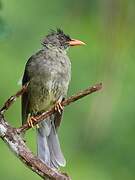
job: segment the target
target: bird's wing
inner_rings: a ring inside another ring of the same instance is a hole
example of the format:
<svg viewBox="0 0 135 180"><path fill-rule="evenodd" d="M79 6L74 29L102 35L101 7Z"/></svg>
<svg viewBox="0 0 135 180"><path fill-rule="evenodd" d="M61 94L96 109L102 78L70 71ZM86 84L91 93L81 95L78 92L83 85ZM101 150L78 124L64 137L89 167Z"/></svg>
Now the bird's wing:
<svg viewBox="0 0 135 180"><path fill-rule="evenodd" d="M55 129L57 130L59 127L61 123L62 116L63 112L63 110L61 110L61 113L58 111L55 112L54 117L54 121ZM65 94L61 95L61 97L59 97L58 101L62 102L65 98Z"/></svg>
<svg viewBox="0 0 135 180"><path fill-rule="evenodd" d="M54 123L56 131L59 127L61 122L62 116L62 111L61 114L57 111L56 113L55 111L54 119Z"/></svg>
<svg viewBox="0 0 135 180"><path fill-rule="evenodd" d="M21 101L22 105L22 123L23 125L26 121L29 113L29 104L28 95L28 91L27 91L23 93ZM27 73L25 69L24 75L22 81L22 85L24 85L29 82L29 78Z"/></svg>

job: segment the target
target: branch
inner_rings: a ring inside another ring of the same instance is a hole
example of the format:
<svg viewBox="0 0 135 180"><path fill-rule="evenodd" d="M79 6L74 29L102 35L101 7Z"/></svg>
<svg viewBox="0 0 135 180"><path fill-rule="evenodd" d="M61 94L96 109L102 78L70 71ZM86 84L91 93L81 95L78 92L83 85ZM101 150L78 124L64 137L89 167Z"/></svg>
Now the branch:
<svg viewBox="0 0 135 180"><path fill-rule="evenodd" d="M22 90L17 91L17 93L9 98L4 104L2 108L0 109L0 113L3 114L4 114L5 111L8 110L11 105L15 102L17 98L21 96L23 93L27 91L27 88L29 83L27 83L20 89Z"/></svg>
<svg viewBox="0 0 135 180"><path fill-rule="evenodd" d="M0 114L0 136L3 140L20 160L29 168L36 173L41 177L44 179L46 177L51 179L52 180L70 180L70 178L65 174L63 174L53 169L52 169L42 162L38 157L34 156L30 150L28 148L22 139L20 135L19 136L16 129L11 127L4 118L3 115Z"/></svg>
<svg viewBox="0 0 135 180"><path fill-rule="evenodd" d="M30 151L21 137L21 133L31 128L27 123L22 126L19 128L14 128L10 126L4 118L3 113L15 102L16 98L20 96L25 92L26 92L28 84L24 85L21 90L17 92L14 96L12 96L5 102L3 107L0 110L0 136L3 140L15 154L24 164L37 174L44 179L45 177L49 178L53 180L70 180L70 177L66 174L59 172L49 167L40 160L37 156L33 155L31 151ZM101 89L102 87L102 83L98 84L82 91L75 95L68 98L61 103L62 106L66 106L75 101L85 96L95 92ZM54 107L38 116L34 117L37 121L32 124L35 125L37 124L48 117L48 116L52 115L55 111Z"/></svg>
<svg viewBox="0 0 135 180"><path fill-rule="evenodd" d="M68 105L84 97L85 96L86 96L100 90L102 87L102 83L98 83L100 84L97 84L82 91L78 93L77 94L70 97L61 102L61 104L63 107ZM35 121L33 123L34 126L43 120L44 120L48 117L52 115L55 111L55 109L53 106L51 109L47 111L42 113L41 115L35 116L34 117ZM18 128L18 133L22 133L22 132L27 130L31 128L31 126L29 126L27 122L25 124Z"/></svg>

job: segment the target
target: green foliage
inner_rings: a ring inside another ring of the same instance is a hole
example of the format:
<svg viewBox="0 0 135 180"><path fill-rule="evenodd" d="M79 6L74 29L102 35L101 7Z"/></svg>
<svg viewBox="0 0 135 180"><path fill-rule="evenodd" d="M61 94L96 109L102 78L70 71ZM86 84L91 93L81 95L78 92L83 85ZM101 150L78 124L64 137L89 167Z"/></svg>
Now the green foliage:
<svg viewBox="0 0 135 180"><path fill-rule="evenodd" d="M8 33L9 30L7 25L6 24L6 23L0 15L0 40L4 38ZM0 10L2 10L2 6L3 8L2 3L0 0Z"/></svg>
<svg viewBox="0 0 135 180"><path fill-rule="evenodd" d="M96 93L66 108L59 134L63 151L67 160L67 167L63 170L69 172L74 180L88 179L97 180L115 180L120 179L125 180L129 179L134 180L135 174L134 168L135 166L134 156L135 148L135 143L134 139L135 133L134 129L135 125L135 113L134 109L135 105L134 97L135 79L135 73L134 69L135 65L135 13L134 11L135 1L122 0L106 0L102 1L98 0L72 1L61 0L57 1L47 1L41 0L37 1L29 0L25 1L11 0L2 0L2 8L0 16L0 60L1 64L0 77L0 105L11 95L19 89L17 83L21 76L26 62L30 55L40 48L40 42L49 29L60 27L73 38L77 38L87 43L87 46L73 48L69 50L69 55L72 62L72 80L70 86L69 95L92 84L102 81L104 85L102 92ZM0 178L6 180L41 179L24 167L9 151L3 142L0 141L1 162L0 169ZM7 113L7 118L12 125L19 126L21 122L20 111L20 104L19 99ZM34 130L27 133L27 143L36 152ZM7 36L1 35L8 31Z"/></svg>
<svg viewBox="0 0 135 180"><path fill-rule="evenodd" d="M4 39L8 34L9 32L9 28L6 23L3 19L3 18L0 17L0 40Z"/></svg>

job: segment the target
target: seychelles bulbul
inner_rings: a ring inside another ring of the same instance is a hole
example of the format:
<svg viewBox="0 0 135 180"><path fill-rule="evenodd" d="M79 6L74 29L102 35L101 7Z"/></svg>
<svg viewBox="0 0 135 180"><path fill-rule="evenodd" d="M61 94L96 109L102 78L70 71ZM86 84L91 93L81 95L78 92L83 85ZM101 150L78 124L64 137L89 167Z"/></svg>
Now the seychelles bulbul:
<svg viewBox="0 0 135 180"><path fill-rule="evenodd" d="M50 167L57 169L61 166L65 166L66 162L61 150L59 141L58 139L57 130L60 124L62 113L62 108L61 104L62 100L66 97L69 84L71 77L71 64L69 59L67 55L67 49L71 46L83 45L84 43L78 40L72 39L61 30L57 29L56 31L52 31L43 39L42 44L42 49L40 50L29 58L26 64L24 73L22 81L22 86L29 82L27 91L22 96L22 121L23 125L26 121L32 125L31 120L30 122L32 116L37 115L43 112L48 110L53 106L57 107L55 113L48 118L39 123L39 128L37 128L37 153L39 158Z"/></svg>

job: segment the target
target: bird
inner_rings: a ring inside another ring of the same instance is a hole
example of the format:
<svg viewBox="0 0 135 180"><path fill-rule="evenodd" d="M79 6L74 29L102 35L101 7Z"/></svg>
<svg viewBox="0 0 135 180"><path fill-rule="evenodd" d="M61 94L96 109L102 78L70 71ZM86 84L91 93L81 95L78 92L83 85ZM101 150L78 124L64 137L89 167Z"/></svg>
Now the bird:
<svg viewBox="0 0 135 180"><path fill-rule="evenodd" d="M44 162L45 164L54 169L59 169L62 165L63 167L66 165L66 161L62 152L61 149L58 137L58 129L60 125L62 116L63 108L61 103L67 95L68 88L71 77L71 62L67 55L67 51L71 46L84 45L85 43L79 40L73 39L68 35L65 34L62 29L58 29L50 31L48 35L42 40L42 48L29 58L26 64L22 80L22 86L28 83L27 91L22 95L22 124L28 122L31 127L32 125L32 121L31 117L38 115L48 110L54 106L55 108L55 113L46 119L42 121L38 124L37 133L37 154L38 158Z"/></svg>

